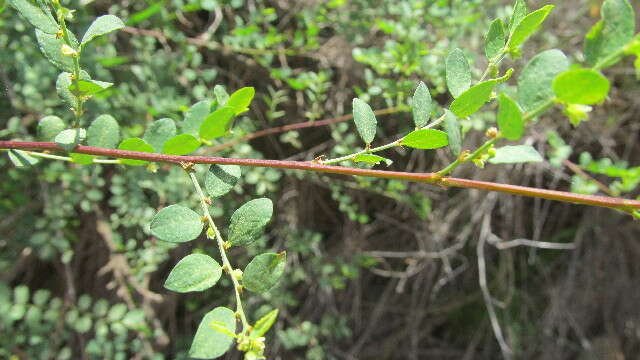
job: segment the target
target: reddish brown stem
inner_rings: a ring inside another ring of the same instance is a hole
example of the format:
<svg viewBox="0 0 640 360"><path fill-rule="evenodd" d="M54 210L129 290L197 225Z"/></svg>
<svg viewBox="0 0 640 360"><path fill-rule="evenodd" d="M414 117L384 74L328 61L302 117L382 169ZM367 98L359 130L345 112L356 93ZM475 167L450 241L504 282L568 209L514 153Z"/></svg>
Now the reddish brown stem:
<svg viewBox="0 0 640 360"><path fill-rule="evenodd" d="M231 158L196 156L178 156L85 146L78 146L73 152L94 155L170 163L176 164L186 162L201 164L231 164L243 166L291 169L348 175L371 177L430 183L450 187L470 188L522 196L541 198L564 202L610 208L628 212L640 209L640 200L630 200L619 198L591 195L578 194L567 192L488 182L466 179L443 177L434 173L414 173L353 168L323 165L312 162ZM0 141L0 149L44 150L62 152L61 148L54 143L48 142L34 142Z"/></svg>

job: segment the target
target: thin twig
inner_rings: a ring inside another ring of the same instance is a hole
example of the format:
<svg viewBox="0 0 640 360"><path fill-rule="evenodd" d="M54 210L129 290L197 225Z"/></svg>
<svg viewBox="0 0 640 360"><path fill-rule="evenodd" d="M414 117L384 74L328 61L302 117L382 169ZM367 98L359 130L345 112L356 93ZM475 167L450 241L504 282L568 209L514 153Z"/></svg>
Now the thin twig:
<svg viewBox="0 0 640 360"><path fill-rule="evenodd" d="M92 147L80 145L74 149L74 153L79 153L119 158L124 158L176 164L183 162L190 162L196 164L220 164L302 170L347 175L362 176L428 183L448 187L469 188L537 198L541 198L564 202L610 208L632 213L636 210L640 210L640 200L631 200L620 198L582 194L490 182L457 178L443 177L435 173L416 173L354 168L322 165L312 162L232 158L170 155L124 150ZM65 152L56 143L47 142L0 141L0 149L43 150Z"/></svg>

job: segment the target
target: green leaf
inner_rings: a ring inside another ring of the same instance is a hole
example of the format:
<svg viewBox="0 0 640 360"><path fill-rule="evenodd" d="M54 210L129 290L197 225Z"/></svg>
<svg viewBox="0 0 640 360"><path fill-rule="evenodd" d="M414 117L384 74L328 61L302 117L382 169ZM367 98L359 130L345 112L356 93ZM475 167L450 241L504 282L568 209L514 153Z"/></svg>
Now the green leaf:
<svg viewBox="0 0 640 360"><path fill-rule="evenodd" d="M118 144L120 136L118 122L110 115L104 114L97 117L90 125L87 132L87 142L89 146L114 149Z"/></svg>
<svg viewBox="0 0 640 360"><path fill-rule="evenodd" d="M114 85L112 83L94 80L80 80L77 83L73 81L69 87L69 91L74 95L80 97L86 97L94 95L99 93Z"/></svg>
<svg viewBox="0 0 640 360"><path fill-rule="evenodd" d="M229 192L237 183L241 175L241 168L236 165L222 165L214 164L209 167L204 179L204 186L208 194L213 197L219 197Z"/></svg>
<svg viewBox="0 0 640 360"><path fill-rule="evenodd" d="M13 164L17 167L26 167L34 165L39 162L39 159L30 155L26 152L21 150L11 149L8 153L9 158Z"/></svg>
<svg viewBox="0 0 640 360"><path fill-rule="evenodd" d="M412 148L421 149L434 149L446 146L448 145L448 137L447 133L438 130L430 129L420 129L412 132L405 136L401 141L401 145L407 146Z"/></svg>
<svg viewBox="0 0 640 360"><path fill-rule="evenodd" d="M226 328L223 323L217 321L213 321L210 325L213 329L221 333L233 338L237 338L237 335L233 332Z"/></svg>
<svg viewBox="0 0 640 360"><path fill-rule="evenodd" d="M254 257L244 270L242 281L244 287L253 292L262 293L269 291L271 289L277 284L284 272L286 261L286 252L279 253L264 253Z"/></svg>
<svg viewBox="0 0 640 360"><path fill-rule="evenodd" d="M421 128L427 125L433 108L432 103L432 99L429 91L425 83L421 81L414 93L412 102L413 118L416 128Z"/></svg>
<svg viewBox="0 0 640 360"><path fill-rule="evenodd" d="M491 164L511 164L515 163L538 162L544 161L542 157L532 146L526 145L517 145L515 146L506 146L496 149L496 153L494 157L488 160Z"/></svg>
<svg viewBox="0 0 640 360"><path fill-rule="evenodd" d="M167 289L176 292L181 293L201 291L208 289L215 285L221 276L222 272L222 268L214 259L207 255L203 254L191 254L181 259L171 271L163 286Z"/></svg>
<svg viewBox="0 0 640 360"><path fill-rule="evenodd" d="M455 99L470 88L472 79L472 75L469 64L462 50L458 48L454 48L449 54L446 60L446 80L448 89Z"/></svg>
<svg viewBox="0 0 640 360"><path fill-rule="evenodd" d="M220 107L224 106L227 102L229 100L229 96L224 86L217 84L219 85L215 85L213 90L216 98L217 104Z"/></svg>
<svg viewBox="0 0 640 360"><path fill-rule="evenodd" d="M164 208L157 213L153 218L150 227L151 234L161 240L169 242L178 243L187 242L196 239L202 231L203 227L203 223L200 216L194 211L183 206L175 204Z"/></svg>
<svg viewBox="0 0 640 360"><path fill-rule="evenodd" d="M374 113L369 105L365 102L357 98L354 98L352 103L353 109L353 115L357 130L360 136L367 145L371 144L371 143L375 137L377 128L377 121Z"/></svg>
<svg viewBox="0 0 640 360"><path fill-rule="evenodd" d="M252 87L245 87L236 91L230 96L225 105L234 109L235 113L234 115L237 115L246 111L248 111L248 108L255 94L255 89Z"/></svg>
<svg viewBox="0 0 640 360"><path fill-rule="evenodd" d="M218 326L222 326L230 332L235 334L236 330L236 320L235 313L230 309L223 307L217 307L205 315L200 323L189 351L189 356L198 359L213 359L221 356L229 350L234 340L232 337L214 329L211 324L215 322Z"/></svg>
<svg viewBox="0 0 640 360"><path fill-rule="evenodd" d="M44 11L27 0L9 0L9 4L15 8L30 24L45 33L50 34L56 34L59 29L58 25L50 14L46 14Z"/></svg>
<svg viewBox="0 0 640 360"><path fill-rule="evenodd" d="M186 113L184 120L182 124L182 129L183 133L187 133L197 137L199 134L199 130L203 122L207 116L211 113L212 100L202 100L192 105Z"/></svg>
<svg viewBox="0 0 640 360"><path fill-rule="evenodd" d="M58 94L63 101L73 109L77 109L79 105L78 100L71 92L69 88L72 83L71 76L72 78L72 74L68 72L62 72L58 77L56 83L56 89ZM84 80L89 80L90 78L88 74L85 71L81 70L81 74L80 78Z"/></svg>
<svg viewBox="0 0 640 360"><path fill-rule="evenodd" d="M266 225L270 220L273 213L273 205L271 200L266 198L259 198L247 202L234 212L230 221L228 242L234 245L246 245L251 243L257 239Z"/></svg>
<svg viewBox="0 0 640 360"><path fill-rule="evenodd" d="M505 94L501 93L498 98L499 102L499 109L497 117L497 121L500 132L506 138L510 140L517 140L522 137L524 130L524 123L522 114L516 102Z"/></svg>
<svg viewBox="0 0 640 360"><path fill-rule="evenodd" d="M277 318L279 311L278 309L274 309L260 318L255 324L251 331L250 336L253 338L261 337L266 334L275 322Z"/></svg>
<svg viewBox="0 0 640 360"><path fill-rule="evenodd" d="M569 68L569 61L562 51L555 49L550 49L539 54L529 61L523 70L518 80L518 101L524 111L530 111L553 99L555 95L552 88L552 83L556 76Z"/></svg>
<svg viewBox="0 0 640 360"><path fill-rule="evenodd" d="M233 107L227 106L219 108L215 111L206 117L199 130L200 137L209 140L228 135L230 134L231 125L235 116L235 111Z"/></svg>
<svg viewBox="0 0 640 360"><path fill-rule="evenodd" d="M58 133L65 129L65 125L62 119L58 117L53 115L49 115L44 117L39 120L37 128L38 138L44 141L52 141Z"/></svg>
<svg viewBox="0 0 640 360"><path fill-rule="evenodd" d="M490 60L496 58L503 53L505 45L506 39L504 28L504 24L501 19L495 19L491 24L485 40L485 51L486 57Z"/></svg>
<svg viewBox="0 0 640 360"><path fill-rule="evenodd" d="M521 20L515 27L507 45L508 49L515 49L526 41L529 37L535 33L555 6L551 5L547 5L539 9L530 13Z"/></svg>
<svg viewBox="0 0 640 360"><path fill-rule="evenodd" d="M451 153L457 158L461 152L462 142L462 137L461 132L460 125L456 116L451 111L446 111L444 122L444 128L447 134L449 146Z"/></svg>
<svg viewBox="0 0 640 360"><path fill-rule="evenodd" d="M77 153L71 153L70 156L73 162L76 163L83 165L88 165L93 163L93 158L94 160L95 156L87 154Z"/></svg>
<svg viewBox="0 0 640 360"><path fill-rule="evenodd" d="M475 85L463 93L456 99L452 103L450 106L450 111L454 113L457 117L462 118L468 117L476 112L487 102L491 99L492 92L497 83L497 80L490 80Z"/></svg>
<svg viewBox="0 0 640 360"><path fill-rule="evenodd" d="M605 100L608 94L610 87L609 80L600 73L591 69L575 69L566 71L558 75L553 82L553 90L560 101L570 104L576 104L589 105L599 103Z"/></svg>
<svg viewBox="0 0 640 360"><path fill-rule="evenodd" d="M155 14L159 12L163 9L165 5L165 1L161 0L156 2L144 9L140 11L134 13L127 17L126 25L130 26L134 26L139 23L147 19Z"/></svg>
<svg viewBox="0 0 640 360"><path fill-rule="evenodd" d="M117 16L111 15L104 15L95 19L89 27L85 33L82 39L81 44L84 48L85 45L96 37L104 35L122 28L126 25Z"/></svg>
<svg viewBox="0 0 640 360"><path fill-rule="evenodd" d="M147 143L142 139L135 137L123 140L118 147L118 149L122 150L137 151L142 152L153 153L154 151L153 147ZM149 162L144 160L128 159L120 158L120 163L127 165L134 166L139 166L144 165Z"/></svg>
<svg viewBox="0 0 640 360"><path fill-rule="evenodd" d="M40 49L44 56L54 65L63 71L72 72L74 71L74 65L73 58L70 56L63 55L61 51L62 46L66 42L61 38L57 38L55 34L50 34L37 29L35 31L37 41ZM70 40L74 49L78 47L77 40L73 34L74 33L69 32Z"/></svg>
<svg viewBox="0 0 640 360"><path fill-rule="evenodd" d="M585 56L587 63L592 67L609 56L617 52L628 43L632 41L635 31L635 15L633 9L628 0L606 0L602 6L601 11L602 18L589 32L586 36L585 43ZM600 64L604 67L613 66L622 56L618 56L604 64Z"/></svg>
<svg viewBox="0 0 640 360"><path fill-rule="evenodd" d="M528 9L524 0L516 0L514 4L512 16L509 23L509 33L512 34L516 27L528 13Z"/></svg>
<svg viewBox="0 0 640 360"><path fill-rule="evenodd" d="M172 119L168 118L163 118L153 122L145 132L143 138L146 142L152 146L155 152L159 153L161 152L166 141L172 138L176 135L176 127L175 123Z"/></svg>
<svg viewBox="0 0 640 360"><path fill-rule="evenodd" d="M163 146L162 153L172 155L185 155L193 152L197 150L200 146L200 141L190 134L180 134L166 141Z"/></svg>
<svg viewBox="0 0 640 360"><path fill-rule="evenodd" d="M61 131L55 138L54 141L57 145L64 149L65 151L70 152L86 138L86 130L79 128L81 129L69 129Z"/></svg>
<svg viewBox="0 0 640 360"><path fill-rule="evenodd" d="M372 164L377 164L381 162L385 162L386 165L389 166L393 163L393 161L389 159L377 155L371 154L360 154L353 158L354 163L355 162L362 162Z"/></svg>

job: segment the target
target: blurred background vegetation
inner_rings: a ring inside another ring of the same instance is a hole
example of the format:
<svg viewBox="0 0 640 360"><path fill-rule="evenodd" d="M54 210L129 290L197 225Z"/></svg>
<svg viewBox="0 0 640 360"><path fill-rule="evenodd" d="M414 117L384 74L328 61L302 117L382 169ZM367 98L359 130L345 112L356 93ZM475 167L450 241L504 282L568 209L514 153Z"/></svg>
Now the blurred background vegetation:
<svg viewBox="0 0 640 360"><path fill-rule="evenodd" d="M254 320L274 306L281 314L268 343L269 359L493 359L501 357L478 283L478 250L486 257L488 286L495 299L497 318L517 359L635 359L640 351L640 228L629 217L609 210L396 181L353 178L245 167L240 185L214 205L214 215L222 225L237 206L259 195L275 200L275 218L262 240L248 251L230 251L233 264L246 264L251 256L268 249L288 251L288 270L278 288L263 296L247 296L248 313ZM234 134L217 144L266 128L350 114L352 97L359 96L375 109L402 108L379 118L379 132L386 141L412 130L411 114L402 109L419 80L427 83L440 106L451 101L444 83L444 59L451 48L462 47L480 76L484 67L483 42L490 20L511 14L511 0L209 0L119 1L61 1L78 12L70 28L81 34L96 16L109 13L126 20L127 29L95 42L83 53L84 65L95 78L117 84L87 105L85 123L105 112L114 115L126 136L139 136L154 119L169 117L180 123L193 103L214 97L213 86L222 84L229 92L244 86L255 86L258 100L236 124ZM42 161L31 169L15 169L3 155L0 166L0 359L183 359L202 315L216 306L230 304L229 282L201 294L178 295L161 287L171 267L186 254L199 251L215 254L215 244L202 240L177 247L151 238L147 227L156 210L170 203L197 204L188 180L179 169L163 167L154 175L145 169ZM574 129L558 110L550 112L533 125L524 140L546 155L545 163L478 169L466 165L457 176L546 188L639 197L640 86L630 59L605 72L614 84L610 99L591 114L591 120ZM39 52L32 27L0 0L0 139L33 139L37 120L51 113L71 121L71 115L54 91L57 71ZM214 153L219 156L309 160L321 155L333 157L351 153L360 145L351 122L261 137ZM583 36L598 19L599 0L560 1L541 32L525 47L522 58L505 62L519 70L538 51L559 47L575 62L581 61ZM427 172L441 168L450 161L447 151L428 152L397 148L384 155L393 159L392 170ZM463 123L469 150L481 143L484 130L495 122L495 110L490 107ZM500 250L498 243L518 239L565 243L574 250L547 250L517 247ZM533 10L549 2L530 0L527 5ZM591 179L575 173L576 168L589 172Z"/></svg>

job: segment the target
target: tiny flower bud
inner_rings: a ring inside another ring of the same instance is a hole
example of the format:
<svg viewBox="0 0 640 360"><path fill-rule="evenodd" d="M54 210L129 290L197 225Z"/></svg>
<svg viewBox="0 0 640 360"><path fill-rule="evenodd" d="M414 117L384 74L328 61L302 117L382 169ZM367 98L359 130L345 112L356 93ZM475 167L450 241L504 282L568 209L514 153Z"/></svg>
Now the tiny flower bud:
<svg viewBox="0 0 640 360"><path fill-rule="evenodd" d="M76 57L78 55L77 51L70 46L66 44L63 44L61 47L61 53L66 56Z"/></svg>
<svg viewBox="0 0 640 360"><path fill-rule="evenodd" d="M485 136L492 139L497 137L499 134L498 128L492 127L486 131Z"/></svg>

